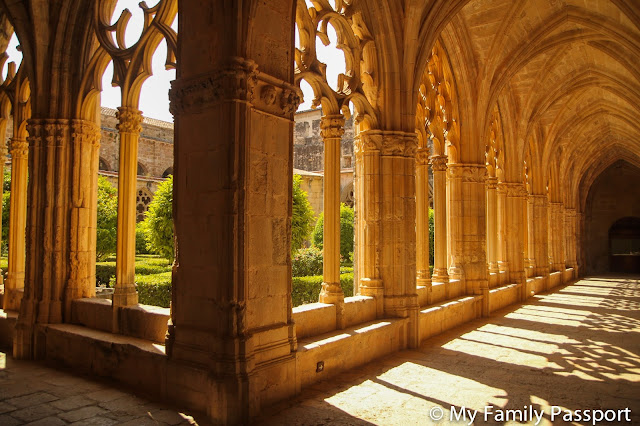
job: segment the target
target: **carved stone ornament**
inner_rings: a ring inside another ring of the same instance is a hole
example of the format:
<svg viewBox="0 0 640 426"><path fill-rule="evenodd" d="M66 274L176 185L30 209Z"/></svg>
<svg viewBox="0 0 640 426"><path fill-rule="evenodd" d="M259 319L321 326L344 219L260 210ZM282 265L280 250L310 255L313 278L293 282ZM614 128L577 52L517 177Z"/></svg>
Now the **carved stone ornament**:
<svg viewBox="0 0 640 426"><path fill-rule="evenodd" d="M382 143L381 152L383 156L414 157L417 147L417 135L414 133L410 134L385 132L382 138Z"/></svg>
<svg viewBox="0 0 640 426"><path fill-rule="evenodd" d="M48 146L62 146L67 138L69 129L69 120L65 119L29 119L27 126L28 135L27 140L31 146L40 146L45 143Z"/></svg>
<svg viewBox="0 0 640 426"><path fill-rule="evenodd" d="M480 183L484 183L486 176L486 165L482 164L450 164L448 167L448 173L450 178L455 178L462 179L463 182Z"/></svg>
<svg viewBox="0 0 640 426"><path fill-rule="evenodd" d="M90 144L96 146L100 146L100 140L101 136L99 127L94 123L89 121L83 120L72 120L72 124L71 135L74 144Z"/></svg>
<svg viewBox="0 0 640 426"><path fill-rule="evenodd" d="M498 178L496 177L490 176L486 178L486 185L488 190L494 190L497 188L498 182Z"/></svg>
<svg viewBox="0 0 640 426"><path fill-rule="evenodd" d="M379 153L382 142L382 135L378 132L367 131L357 135L354 142L354 151L356 155L361 155L367 153Z"/></svg>
<svg viewBox="0 0 640 426"><path fill-rule="evenodd" d="M431 164L434 171L446 171L447 169L447 160L448 162L447 156L441 155L435 155L437 156L432 156L430 159Z"/></svg>
<svg viewBox="0 0 640 426"><path fill-rule="evenodd" d="M184 113L198 113L220 102L233 100L240 101L253 102L254 90L257 84L257 63L241 58L234 58L231 62L207 75L173 81L169 94L170 102L170 111L174 116Z"/></svg>
<svg viewBox="0 0 640 426"><path fill-rule="evenodd" d="M122 133L139 133L143 130L141 124L143 119L141 111L132 108L124 107L119 107L116 113L116 117L118 120L117 129Z"/></svg>
<svg viewBox="0 0 640 426"><path fill-rule="evenodd" d="M340 139L344 133L344 129L345 121L344 116L340 115L331 115L327 116L322 116L320 125L321 129L321 135L323 140L334 139Z"/></svg>
<svg viewBox="0 0 640 426"><path fill-rule="evenodd" d="M29 146L28 142L24 139L18 138L12 138L10 141L10 150L11 156L16 158L25 157L28 155L28 150Z"/></svg>
<svg viewBox="0 0 640 426"><path fill-rule="evenodd" d="M416 157L416 164L420 166L427 166L429 162L429 156L430 152L428 148L418 148L416 152L415 159Z"/></svg>
<svg viewBox="0 0 640 426"><path fill-rule="evenodd" d="M257 72L256 87L255 91L261 95L252 101L254 108L266 113L289 119L296 110L301 102L301 94L300 89L284 81L263 73Z"/></svg>
<svg viewBox="0 0 640 426"><path fill-rule="evenodd" d="M505 192L507 197L525 197L528 195L524 183L506 182L499 184L499 188L502 187Z"/></svg>

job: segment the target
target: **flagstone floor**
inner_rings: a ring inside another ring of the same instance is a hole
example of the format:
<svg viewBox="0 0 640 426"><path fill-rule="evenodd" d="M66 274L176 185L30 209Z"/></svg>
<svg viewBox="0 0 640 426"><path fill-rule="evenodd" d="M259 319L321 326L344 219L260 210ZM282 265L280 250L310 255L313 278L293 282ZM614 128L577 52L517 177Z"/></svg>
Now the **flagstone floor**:
<svg viewBox="0 0 640 426"><path fill-rule="evenodd" d="M308 388L298 397L267 409L254 423L273 425L329 425L518 424L592 424L595 415L597 424L640 424L640 277L609 276L587 278L545 295L538 295L519 306L496 313L487 319L478 320L429 340L419 349L400 352ZM34 362L18 361L0 352L0 425L168 425L207 424L202 415L188 414L123 390L113 383L70 374Z"/></svg>

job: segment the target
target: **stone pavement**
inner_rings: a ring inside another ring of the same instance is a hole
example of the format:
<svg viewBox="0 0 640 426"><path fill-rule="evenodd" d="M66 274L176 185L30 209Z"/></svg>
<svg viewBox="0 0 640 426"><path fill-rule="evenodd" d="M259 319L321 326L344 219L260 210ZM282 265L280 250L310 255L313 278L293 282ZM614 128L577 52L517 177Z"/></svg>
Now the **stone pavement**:
<svg viewBox="0 0 640 426"><path fill-rule="evenodd" d="M39 363L15 360L0 351L0 426L29 425L55 426L59 425L106 426L117 424L130 425L173 425L206 424L197 419L162 404L154 403L128 392L118 389L116 384L75 375L44 366Z"/></svg>
<svg viewBox="0 0 640 426"><path fill-rule="evenodd" d="M603 421L596 424L640 424L640 279L610 277L585 279L545 295L536 296L517 308L496 313L490 319L478 320L429 340L420 349L397 353L332 379L304 389L302 396L267 409L255 423L270 424L344 425L359 424L403 425L420 424L496 424L537 423L534 412L545 411L539 424L551 424L552 405L563 415L571 415L576 424L592 424L592 421L576 421L577 410L601 410L602 415L615 415L623 421ZM122 390L114 384L58 371L33 362L17 361L0 352L0 425L109 425L206 424L202 415L181 413L176 409L150 401ZM556 415L552 424L571 424ZM468 409L466 421L462 417L462 408ZM430 416L443 416L442 420L435 422Z"/></svg>
<svg viewBox="0 0 640 426"><path fill-rule="evenodd" d="M395 425L450 424L498 424L537 423L534 411L544 410L540 424L592 424L592 421L577 420L578 410L602 410L596 415L611 419L613 414L622 421L598 421L597 424L640 424L640 280L627 277L585 279L545 295L538 295L517 308L496 313L489 319L478 320L429 340L419 349L397 353L306 389L300 397L271 408L261 419L264 424L304 424L308 425L365 424ZM572 418L555 415L551 423L551 406L563 416L568 409ZM463 407L469 410L466 421L456 418ZM430 418L430 412L434 418L443 417L437 422ZM475 412L474 422L469 416Z"/></svg>

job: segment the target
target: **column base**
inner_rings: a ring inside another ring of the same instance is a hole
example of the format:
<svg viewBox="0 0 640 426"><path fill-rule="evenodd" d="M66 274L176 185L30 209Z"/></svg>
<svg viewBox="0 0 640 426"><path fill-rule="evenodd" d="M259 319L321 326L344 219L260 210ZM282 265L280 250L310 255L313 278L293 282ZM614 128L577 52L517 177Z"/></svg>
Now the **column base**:
<svg viewBox="0 0 640 426"><path fill-rule="evenodd" d="M383 301L384 290L383 283L381 279L368 278L361 278L359 288L360 295L366 296L373 297L376 303L376 318L380 319L384 317L384 299Z"/></svg>
<svg viewBox="0 0 640 426"><path fill-rule="evenodd" d="M452 265L449 269L448 273L450 278L450 280L458 280L463 281L464 279L464 270L458 265Z"/></svg>
<svg viewBox="0 0 640 426"><path fill-rule="evenodd" d="M24 280L25 276L24 272L13 273L9 272L5 283L4 290L3 309L6 311L19 311L24 291Z"/></svg>
<svg viewBox="0 0 640 426"><path fill-rule="evenodd" d="M344 293L339 283L329 283L323 282L321 291L319 297L319 302L321 303L332 304L336 306L336 324L338 329L345 329L344 316Z"/></svg>
<svg viewBox="0 0 640 426"><path fill-rule="evenodd" d="M427 295L427 298L426 303L430 305L432 302L432 283L431 278L417 278L416 283L417 287L425 287Z"/></svg>
<svg viewBox="0 0 640 426"><path fill-rule="evenodd" d="M411 295L387 296L384 297L384 308L386 317L405 318L409 318L409 321L407 333L407 348L417 348L419 345L419 328L418 314L420 309L417 298L417 294Z"/></svg>
<svg viewBox="0 0 640 426"><path fill-rule="evenodd" d="M449 277L448 272L446 268L434 268L433 273L431 279L432 282L437 282L448 283L449 281Z"/></svg>
<svg viewBox="0 0 640 426"><path fill-rule="evenodd" d="M130 306L138 304L138 295L135 286L131 286L120 287L116 286L112 299L114 307L121 307Z"/></svg>

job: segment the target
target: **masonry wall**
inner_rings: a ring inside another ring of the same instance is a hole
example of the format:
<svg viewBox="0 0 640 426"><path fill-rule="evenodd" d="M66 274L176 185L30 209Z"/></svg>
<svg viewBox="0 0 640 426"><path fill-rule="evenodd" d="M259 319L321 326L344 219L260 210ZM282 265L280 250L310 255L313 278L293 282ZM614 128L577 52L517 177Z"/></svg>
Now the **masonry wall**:
<svg viewBox="0 0 640 426"><path fill-rule="evenodd" d="M587 200L585 214L585 248L586 262L585 266L587 274L599 274L609 272L609 229L618 219L631 216L640 217L640 170L626 162L621 161L614 164L603 172L594 182L590 190Z"/></svg>

